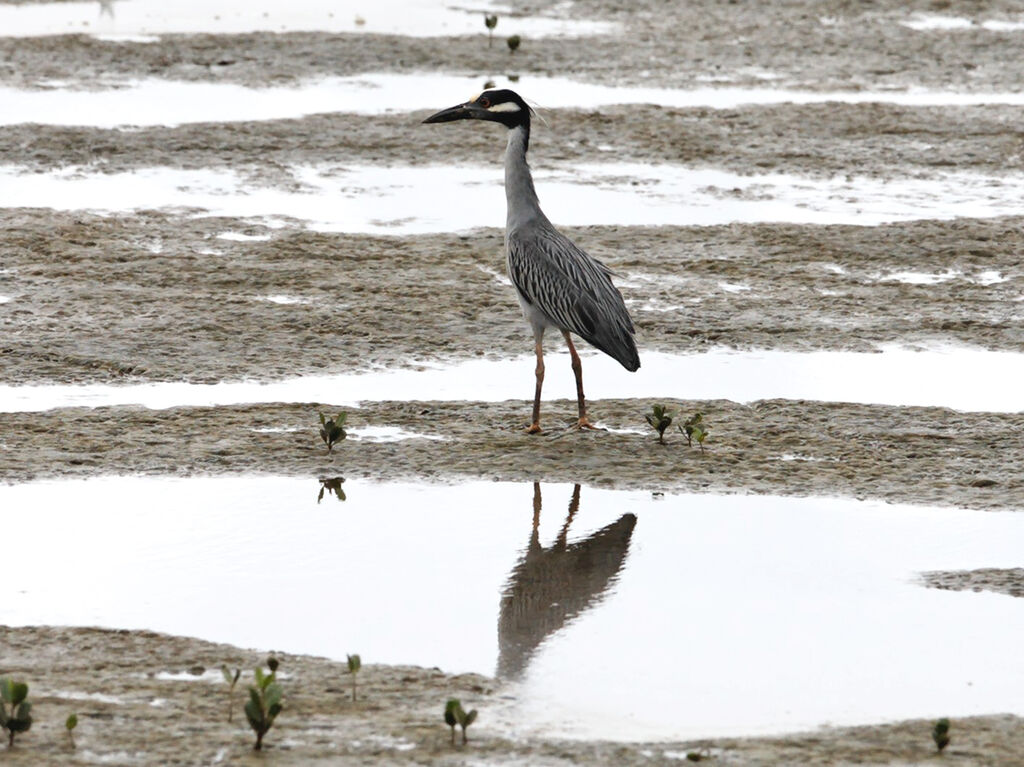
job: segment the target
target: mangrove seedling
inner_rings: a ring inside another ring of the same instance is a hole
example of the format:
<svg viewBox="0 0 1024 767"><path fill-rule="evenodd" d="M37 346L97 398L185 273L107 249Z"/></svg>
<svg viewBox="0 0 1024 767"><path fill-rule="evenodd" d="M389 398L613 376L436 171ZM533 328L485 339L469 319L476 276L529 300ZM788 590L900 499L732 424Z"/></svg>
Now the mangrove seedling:
<svg viewBox="0 0 1024 767"><path fill-rule="evenodd" d="M664 433L669 427L673 420L671 412L662 405L652 405L651 413L645 415L646 420L657 432L659 436L659 443L664 445Z"/></svg>
<svg viewBox="0 0 1024 767"><path fill-rule="evenodd" d="M462 706L458 699L449 699L446 704L444 711L444 722L450 727L451 733L451 744L455 746L455 727L458 722L455 713L455 709Z"/></svg>
<svg viewBox="0 0 1024 767"><path fill-rule="evenodd" d="M233 720L234 692L235 687L240 677L241 670L236 668L233 674L229 671L227 665L221 665L222 676L229 685L229 703L228 708L229 712L228 719L229 724Z"/></svg>
<svg viewBox="0 0 1024 767"><path fill-rule="evenodd" d="M493 32L498 22L498 15L486 15L485 13L484 20L485 25L488 30L489 42L488 41L489 48L492 44L493 40Z"/></svg>
<svg viewBox="0 0 1024 767"><path fill-rule="evenodd" d="M346 495L342 487L342 483L346 480L342 477L336 477L332 478L324 478L318 479L321 485L317 500L318 505L326 493L335 495L339 501L346 501Z"/></svg>
<svg viewBox="0 0 1024 767"><path fill-rule="evenodd" d="M76 746L73 735L73 731L76 727L78 722L77 714L73 713L66 718L65 726L71 749L75 749Z"/></svg>
<svg viewBox="0 0 1024 767"><path fill-rule="evenodd" d="M28 693L28 687L26 683L15 682L8 678L2 678L0 682L0 727L8 732L8 748L13 747L15 738L18 733L27 732L31 727L32 722L31 711L31 704L26 700Z"/></svg>
<svg viewBox="0 0 1024 767"><path fill-rule="evenodd" d="M354 703L357 699L357 675L361 667L361 659L359 654L352 654L347 656L348 671L352 678L352 699Z"/></svg>
<svg viewBox="0 0 1024 767"><path fill-rule="evenodd" d="M950 727L950 722L948 718L941 718L935 724L932 732L932 736L938 751L941 754L945 747L948 746L951 740L949 733Z"/></svg>
<svg viewBox="0 0 1024 767"><path fill-rule="evenodd" d="M702 413L697 412L678 427L680 431L686 437L688 446L692 446L692 441L696 440L704 453L704 442L710 429L703 420Z"/></svg>
<svg viewBox="0 0 1024 767"><path fill-rule="evenodd" d="M249 724L256 734L256 741L253 750L261 750L264 736L272 726L277 715L282 711L283 707L281 700L283 696L283 690L276 682L276 673L277 661L272 657L268 663L271 667L270 674L265 674L262 668L258 667L254 670L256 685L249 687L249 699L244 708Z"/></svg>
<svg viewBox="0 0 1024 767"><path fill-rule="evenodd" d="M346 438L347 434L344 428L344 425L347 417L347 413L340 413L332 419L327 419L323 412L319 412L319 417L321 425L320 435L331 453L334 444Z"/></svg>
<svg viewBox="0 0 1024 767"><path fill-rule="evenodd" d="M473 709L467 713L463 708L459 699L449 699L446 705L445 712L445 722L452 728L452 741L454 745L454 725L457 724L462 728L462 742L464 745L468 742L466 729L477 719L477 710Z"/></svg>
<svg viewBox="0 0 1024 767"><path fill-rule="evenodd" d="M519 35L513 35L507 38L506 42L510 51L510 54L515 52L519 48L521 43L521 39Z"/></svg>

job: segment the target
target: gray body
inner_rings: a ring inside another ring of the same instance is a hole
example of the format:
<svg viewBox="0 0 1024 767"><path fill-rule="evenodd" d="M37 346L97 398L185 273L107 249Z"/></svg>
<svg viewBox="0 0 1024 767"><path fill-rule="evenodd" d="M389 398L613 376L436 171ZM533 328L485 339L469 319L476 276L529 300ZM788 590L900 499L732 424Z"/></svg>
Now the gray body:
<svg viewBox="0 0 1024 767"><path fill-rule="evenodd" d="M531 325L536 340L539 344L547 327L554 327L577 335L614 358L630 371L640 368L639 359L633 338L634 328L620 293L612 283L609 270L556 230L541 209L526 158L528 136L525 130L517 127L509 130L505 161L505 185L507 204L505 243L508 273L515 288L526 319Z"/></svg>

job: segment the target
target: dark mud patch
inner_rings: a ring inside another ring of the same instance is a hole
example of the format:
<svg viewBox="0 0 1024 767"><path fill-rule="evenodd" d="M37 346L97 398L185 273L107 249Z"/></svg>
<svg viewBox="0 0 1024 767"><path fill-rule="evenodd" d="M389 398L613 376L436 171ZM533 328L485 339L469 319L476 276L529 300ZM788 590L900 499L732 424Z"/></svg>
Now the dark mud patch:
<svg viewBox="0 0 1024 767"><path fill-rule="evenodd" d="M145 45L103 42L84 35L0 40L0 80L14 85L39 86L49 80L76 81L87 85L105 78L159 77L194 80L221 79L253 85L294 82L312 77L380 71L408 72L431 71L463 72L481 78L509 72L562 75L611 84L654 84L693 88L721 78L740 85L763 85L768 72L771 84L822 89L900 88L912 85L936 88L1017 90L1019 73L1005 63L1016 48L1016 34L981 29L920 32L901 25L915 10L982 19L1016 17L1020 6L1011 2L904 3L893 0L862 2L721 3L711 0L681 4L644 0L626 5L610 0L575 2L570 11L575 18L617 21L623 29L620 33L575 39L526 39L513 58L500 46L489 47L482 23L480 36L417 38L395 36L315 33L167 36ZM517 4L519 13L537 15L538 7L525 1Z"/></svg>
<svg viewBox="0 0 1024 767"><path fill-rule="evenodd" d="M1024 569L1020 568L1003 569L983 568L969 571L939 571L922 573L923 581L928 587L946 590L964 591L968 590L976 592L987 591L1009 595L1015 597L1024 597Z"/></svg>
<svg viewBox="0 0 1024 767"><path fill-rule="evenodd" d="M895 105L826 103L805 105L745 106L732 109L668 108L651 105L614 106L591 110L562 109L542 110L545 123L535 125L530 158L535 168L603 162L672 163L720 168L746 174L788 172L817 178L851 174L885 179L951 172L1001 175L1024 169L1024 142L1020 128L1024 107L994 105L965 107L904 107ZM207 123L126 130L32 125L6 126L0 138L0 153L6 163L34 171L50 171L74 166L108 174L157 166L191 169L219 168L240 170L258 181L289 181L289 167L330 163L413 165L459 163L494 165L497 172L504 143L499 129L483 129L478 125L460 125L444 130L420 124L427 112L367 116L337 113L259 122ZM451 93L451 102L465 97L474 84L467 82L467 94Z"/></svg>
<svg viewBox="0 0 1024 767"><path fill-rule="evenodd" d="M482 403L379 402L348 410L349 427L395 426L410 432L441 437L443 441L414 438L387 443L348 439L328 454L318 434L317 410L335 410L331 405L307 404L149 410L135 407L55 410L44 413L0 414L0 481L9 482L114 474L170 475L277 474L309 477L311 497L320 492L319 477L366 477L384 480L447 481L482 478L519 481L574 482L607 487L674 491L836 496L983 509L1019 509L1024 491L1018 467L1024 462L1024 414L973 414L930 408L905 408L793 401L765 401L742 406L731 402L664 401L684 413L702 411L712 430L705 452L687 446L681 434L669 435L668 445L660 445L642 418L650 403L634 400L600 400L591 406L592 416L615 431L579 432L566 430L575 417L575 402L544 403L545 433L536 437L522 433L529 416L529 402ZM995 482L991 486L977 487L979 476Z"/></svg>
<svg viewBox="0 0 1024 767"><path fill-rule="evenodd" d="M480 356L506 357L530 353L533 341L505 275L502 234L493 228L464 234L393 237L314 233L293 228L275 229L235 220L156 212L107 217L81 212L14 209L1 212L0 294L12 299L0 305L0 368L5 383L74 383L103 381L269 379ZM1024 232L1020 218L983 220L925 221L876 227L776 225L772 224L713 227L590 227L567 230L577 242L614 269L636 323L640 351L697 352L713 347L870 351L882 343L921 344L955 342L1016 352L1023 348ZM907 271L957 272L959 277L927 286L884 279L886 275ZM227 230L270 236L267 242L238 242L216 238ZM984 285L977 276L995 270L1003 281ZM275 305L267 297L282 294L301 302ZM723 288L723 283L749 287L739 292Z"/></svg>
<svg viewBox="0 0 1024 767"><path fill-rule="evenodd" d="M227 685L199 676L224 664L249 670L264 662L268 653L149 632L53 627L0 628L0 641L5 649L1 673L29 682L35 724L3 758L6 765L41 767L106 763L142 765L234 764L325 765L329 764L460 765L470 760L477 764L586 765L665 765L685 763L685 753L707 748L716 756L712 763L746 766L772 764L847 765L919 764L934 757L929 721L918 720L868 727L833 729L769 738L726 738L685 743L582 743L536 738L527 741L506 735L510 725L499 720L503 688L494 680L474 675L451 676L434 669L365 665L360 675L361 699L351 702L345 665L327 659L279 653L285 708L267 737L264 754L252 753L251 738L238 711L231 725L226 721ZM953 741L943 759L965 767L1018 764L1024 745L1022 719L1005 715L955 719ZM481 711L467 747L452 747L441 715L445 700L453 695ZM69 747L63 723L69 714L77 712L76 750ZM169 673L178 678L162 679L157 675Z"/></svg>

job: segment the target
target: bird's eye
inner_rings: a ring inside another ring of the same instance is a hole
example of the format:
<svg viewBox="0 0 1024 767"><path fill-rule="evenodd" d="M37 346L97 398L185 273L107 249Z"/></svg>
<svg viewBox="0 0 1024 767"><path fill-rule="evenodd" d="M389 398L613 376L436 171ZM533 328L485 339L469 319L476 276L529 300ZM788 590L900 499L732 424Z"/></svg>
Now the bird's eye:
<svg viewBox="0 0 1024 767"><path fill-rule="evenodd" d="M490 100L486 97L480 97L478 100L479 105L484 108L490 108L491 104Z"/></svg>

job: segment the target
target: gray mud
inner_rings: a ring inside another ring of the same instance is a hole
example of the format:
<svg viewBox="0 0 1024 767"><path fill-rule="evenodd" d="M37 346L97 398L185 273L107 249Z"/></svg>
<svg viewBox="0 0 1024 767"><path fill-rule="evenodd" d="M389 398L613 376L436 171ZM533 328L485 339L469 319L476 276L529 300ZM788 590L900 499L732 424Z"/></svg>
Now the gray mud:
<svg viewBox="0 0 1024 767"><path fill-rule="evenodd" d="M348 412L350 426L397 426L414 433L444 437L444 442L416 438L384 443L346 439L329 456L318 434L317 410L334 410L330 404L240 406L157 410L129 407L59 410L46 413L0 414L0 482L108 474L224 474L269 473L309 477L311 495L319 491L317 478L338 476L447 481L483 477L498 480L577 482L601 486L667 490L842 496L987 509L1019 509L1024 487L1019 470L1024 460L1024 414L976 414L929 408L905 408L795 401L764 401L745 406L725 401L699 402L666 399L664 403L685 413L703 411L712 430L705 453L687 447L681 434L668 435L668 445L659 445L650 430L641 433L565 431L575 417L575 401L544 403L545 435L523 434L529 415L528 402L485 403L383 402ZM639 430L650 403L636 400L601 400L591 404L592 415L610 429Z"/></svg>
<svg viewBox="0 0 1024 767"><path fill-rule="evenodd" d="M234 220L150 212L115 217L18 209L0 212L4 236L0 241L0 294L12 298L0 306L0 368L7 383L185 380L197 382L351 371L377 365L408 365L427 359L530 355L533 342L505 275L501 230L395 238L273 229ZM695 352L712 347L871 351L880 343L927 344L953 341L985 348L1019 351L1023 348L1024 227L1020 218L982 220L926 221L875 227L778 225L772 224L713 227L591 227L568 231L578 243L616 270L638 329L640 351ZM960 271L964 276L929 286L879 279L906 270L931 272ZM271 236L267 242L238 242L215 239L226 230ZM998 271L1005 280L988 286L972 281L983 271ZM309 302L279 305L265 299L280 293ZM524 369L524 398L532 396L531 371ZM751 290L730 293L722 283L741 283Z"/></svg>
<svg viewBox="0 0 1024 767"><path fill-rule="evenodd" d="M922 579L927 586L940 589L962 591L968 590L977 592L988 591L1004 594L1015 597L1024 597L1024 568L997 569L992 567L968 571L937 571L922 573Z"/></svg>
<svg viewBox="0 0 1024 767"><path fill-rule="evenodd" d="M707 749L715 763L748 767L771 764L829 765L922 764L935 757L930 735L932 722L920 720L858 728L826 728L811 733L774 737L647 743L568 742L540 737L528 741L508 735L515 722L501 721L502 694L491 679L474 675L451 676L423 668L365 665L359 676L360 699L352 702L346 665L324 659L278 653L285 707L267 736L263 753L251 751L252 740L238 710L232 724L227 723L228 692L226 683L199 677L224 665L248 670L265 661L266 653L147 632L68 628L0 628L0 642L5 649L2 672L29 679L35 724L4 757L4 764L16 766L114 764L152 766L209 764L256 765L465 765L669 765L686 764L685 753ZM1011 715L954 719L953 742L941 760L960 767L1020 765L1024 746L1024 721ZM454 696L481 712L466 746L452 747L441 716L446 698ZM70 713L77 713L76 748L71 750L63 724ZM164 673L180 675L180 679L158 679ZM240 681L239 688L251 683L250 675ZM246 691L236 691L236 706Z"/></svg>

